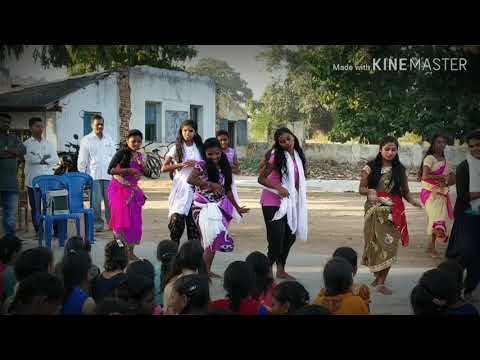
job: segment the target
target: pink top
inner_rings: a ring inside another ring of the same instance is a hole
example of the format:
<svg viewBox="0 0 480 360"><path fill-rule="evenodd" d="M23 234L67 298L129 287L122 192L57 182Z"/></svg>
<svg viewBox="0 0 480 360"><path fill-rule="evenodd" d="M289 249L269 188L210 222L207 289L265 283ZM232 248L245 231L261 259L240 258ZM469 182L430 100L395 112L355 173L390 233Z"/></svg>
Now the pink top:
<svg viewBox="0 0 480 360"><path fill-rule="evenodd" d="M281 197L276 194L264 189L262 193L260 202L262 206L269 207L279 207L281 203ZM272 169L271 173L267 178L273 185L277 186L282 184L281 177L279 173L276 169ZM299 183L299 176L298 167L295 159L293 159L295 175L295 185L298 191ZM268 163L272 165L275 160L275 154L271 154L270 158Z"/></svg>

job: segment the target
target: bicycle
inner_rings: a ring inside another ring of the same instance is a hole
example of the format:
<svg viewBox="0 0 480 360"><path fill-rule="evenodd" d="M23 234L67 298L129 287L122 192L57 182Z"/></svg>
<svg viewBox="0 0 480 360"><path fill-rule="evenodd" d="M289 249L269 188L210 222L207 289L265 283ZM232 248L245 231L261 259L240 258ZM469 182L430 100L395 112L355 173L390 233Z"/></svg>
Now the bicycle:
<svg viewBox="0 0 480 360"><path fill-rule="evenodd" d="M172 142L166 145L161 145L154 149L150 151L145 151L146 159L146 167L150 170L152 178L159 178L161 174L161 170L162 164L165 160L166 155L172 146L176 142ZM167 149L163 154L160 154L160 149L165 148ZM145 148L153 143L149 143L142 148Z"/></svg>

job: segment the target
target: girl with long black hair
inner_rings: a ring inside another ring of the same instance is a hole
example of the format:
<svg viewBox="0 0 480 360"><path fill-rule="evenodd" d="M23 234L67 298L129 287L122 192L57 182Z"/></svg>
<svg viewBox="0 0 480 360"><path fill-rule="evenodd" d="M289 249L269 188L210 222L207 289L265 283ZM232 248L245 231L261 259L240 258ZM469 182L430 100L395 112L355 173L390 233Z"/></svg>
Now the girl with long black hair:
<svg viewBox="0 0 480 360"><path fill-rule="evenodd" d="M232 171L228 160L222 149L219 141L215 138L210 138L205 141L204 145L206 160L198 162L195 166L187 182L195 187L193 210L193 218L198 227L205 253L204 257L210 276L220 277L210 271L216 251L229 252L233 251L234 245L232 237L228 234L228 226L233 218L239 219L242 214L246 213L250 210L240 206L236 201L232 191Z"/></svg>
<svg viewBox="0 0 480 360"><path fill-rule="evenodd" d="M288 128L282 127L277 130L274 135L274 146L266 153L265 158L260 165L258 182L265 187L260 200L267 230L268 256L271 266L276 262L277 269L276 278L295 280L284 270L291 247L298 237L303 241L307 241L308 231L308 218L306 198L306 162L304 153L297 138Z"/></svg>
<svg viewBox="0 0 480 360"><path fill-rule="evenodd" d="M187 225L187 236L190 241L199 239L199 235L192 216L193 187L187 183L187 180L197 162L204 159L203 143L201 138L197 131L196 123L190 120L186 120L180 125L176 141L176 145L167 153L161 171L164 172L174 173L172 190L169 197L169 222L168 227L170 231L170 239L178 244Z"/></svg>
<svg viewBox="0 0 480 360"><path fill-rule="evenodd" d="M398 244L401 240L403 246L409 246L409 237L403 200L404 198L415 207L422 207L419 203L413 199L409 189L406 170L400 161L398 153L399 145L397 139L391 136L387 136L381 142L379 152L375 158L369 162L362 170L359 192L367 197L365 208L364 239L365 243L362 264L369 267L375 278L372 284L382 294L389 295L393 292L384 285L391 266L397 259Z"/></svg>

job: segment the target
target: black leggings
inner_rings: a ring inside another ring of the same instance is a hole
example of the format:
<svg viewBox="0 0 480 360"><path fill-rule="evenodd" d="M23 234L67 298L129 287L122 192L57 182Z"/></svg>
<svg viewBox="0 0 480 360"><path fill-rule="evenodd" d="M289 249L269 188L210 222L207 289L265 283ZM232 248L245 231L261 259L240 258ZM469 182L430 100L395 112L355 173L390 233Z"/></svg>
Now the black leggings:
<svg viewBox="0 0 480 360"><path fill-rule="evenodd" d="M35 232L38 233L39 227L39 225L36 217L35 216L35 206L36 208L34 192L33 188L29 187L27 187L28 197L31 210L31 215L32 223L34 227Z"/></svg>
<svg viewBox="0 0 480 360"><path fill-rule="evenodd" d="M192 208L187 215L183 215L176 213L172 214L169 222L168 227L170 231L170 236L171 240L179 244L182 236L185 229L185 224L187 229L187 236L189 241L199 241L200 237L199 236L197 227L193 219L192 212Z"/></svg>
<svg viewBox="0 0 480 360"><path fill-rule="evenodd" d="M278 211L279 207L262 206L262 209L267 232L268 250L267 255L271 266L275 263L285 266L290 250L296 239L295 233L293 235L289 226L288 226L286 214L281 220L271 221L277 211Z"/></svg>

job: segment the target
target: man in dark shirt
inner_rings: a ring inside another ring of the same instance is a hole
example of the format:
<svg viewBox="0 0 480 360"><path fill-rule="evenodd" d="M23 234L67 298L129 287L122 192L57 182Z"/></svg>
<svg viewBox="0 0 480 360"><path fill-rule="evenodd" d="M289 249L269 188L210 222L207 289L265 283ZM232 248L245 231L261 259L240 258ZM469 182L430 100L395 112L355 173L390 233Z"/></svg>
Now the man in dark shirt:
<svg viewBox="0 0 480 360"><path fill-rule="evenodd" d="M0 205L3 210L3 227L5 235L15 235L16 229L16 222L19 197L19 189L17 175L17 159L23 156L26 152L25 147L15 135L8 133L11 122L11 117L7 114L0 113Z"/></svg>

